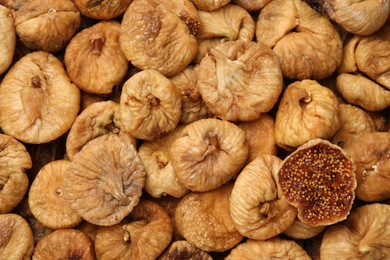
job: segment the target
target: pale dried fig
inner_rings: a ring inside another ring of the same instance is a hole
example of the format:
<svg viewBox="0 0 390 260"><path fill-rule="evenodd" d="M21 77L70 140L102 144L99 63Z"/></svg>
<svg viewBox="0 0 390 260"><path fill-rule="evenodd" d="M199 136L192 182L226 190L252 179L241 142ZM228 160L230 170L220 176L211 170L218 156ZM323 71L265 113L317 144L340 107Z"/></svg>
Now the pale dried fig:
<svg viewBox="0 0 390 260"><path fill-rule="evenodd" d="M192 61L196 54L198 49L197 41L194 36L198 31L200 22L197 10L193 4L188 0L134 0L127 9L123 17L121 24L120 45L123 52L129 61L136 67L143 70L148 69L155 69L165 76L170 77L180 72Z"/></svg>
<svg viewBox="0 0 390 260"><path fill-rule="evenodd" d="M74 210L84 219L93 224L106 226L116 224L129 214L138 203L141 195L145 179L145 172L144 167L138 155L130 137L124 134L114 134L110 133L96 138L85 144L79 153L74 157L69 166L64 181L64 196Z"/></svg>
<svg viewBox="0 0 390 260"><path fill-rule="evenodd" d="M0 134L0 163L1 167L0 174L0 214L9 213L16 207L23 198L27 190L29 182L28 178L25 172L28 168L29 170L32 166L31 158L24 145L8 135Z"/></svg>
<svg viewBox="0 0 390 260"><path fill-rule="evenodd" d="M307 253L299 244L292 240L282 239L276 237L271 239L263 241L259 241L250 239L234 248L231 252L225 259L228 260L239 260L262 259L286 259L307 260L311 259Z"/></svg>
<svg viewBox="0 0 390 260"><path fill-rule="evenodd" d="M37 260L44 260L67 259L73 259L94 260L95 256L93 244L91 240L87 235L82 232L75 229L60 229L51 233L40 240L36 246L34 250L32 259Z"/></svg>
<svg viewBox="0 0 390 260"><path fill-rule="evenodd" d="M181 241L176 241L172 243L169 247L158 259L161 260L212 260L213 258L206 252L196 247L185 240L179 240Z"/></svg>
<svg viewBox="0 0 390 260"><path fill-rule="evenodd" d="M380 204L376 203L374 204L368 204L355 209L348 218L346 222L329 227L324 234L320 250L321 259L388 259L390 255L390 205Z"/></svg>
<svg viewBox="0 0 390 260"><path fill-rule="evenodd" d="M319 226L330 225L346 219L352 207L355 196L356 180L355 173L356 167L354 161L344 150L328 141L320 139L314 139L304 144L284 159L278 174L278 181L282 191L287 201L298 209L298 217L303 223L315 226Z"/></svg>
<svg viewBox="0 0 390 260"><path fill-rule="evenodd" d="M30 53L22 58L11 67L1 83L0 92L0 125L4 133L8 134L24 142L37 144L51 141L58 138L69 130L79 111L80 101L80 90L70 82L63 65L60 60L48 52L39 51Z"/></svg>
<svg viewBox="0 0 390 260"><path fill-rule="evenodd" d="M230 216L229 198L234 184L230 182L218 188L205 192L192 192L183 197L180 201L176 209L175 214L176 225L180 234L191 244L205 251L211 251L220 252L225 251L234 247L241 241L243 237L236 229Z"/></svg>
<svg viewBox="0 0 390 260"><path fill-rule="evenodd" d="M251 121L259 118L262 113L269 112L273 107L277 101L283 87L283 80L278 59L274 52L268 47L262 43L238 41L222 43L215 48L210 49L208 55L202 59L199 68L197 86L207 106L213 114L225 120L234 121Z"/></svg>
<svg viewBox="0 0 390 260"><path fill-rule="evenodd" d="M95 250L98 259L110 259L114 260L121 259L156 259L165 249L170 244L172 237L172 225L168 215L159 205L151 201L143 199L139 203L129 215L128 217L119 224L107 227L99 227L95 240Z"/></svg>
<svg viewBox="0 0 390 260"><path fill-rule="evenodd" d="M12 63L15 50L16 46L16 35L14 27L14 19L10 9L0 4L0 75L6 71Z"/></svg>
<svg viewBox="0 0 390 260"><path fill-rule="evenodd" d="M81 19L79 11L71 0L58 0L54 1L48 0L39 0L37 1L25 1L15 13L15 29L22 42L29 48L35 50L40 50L50 52L57 52L63 49L68 44L70 40L75 34L80 27Z"/></svg>
<svg viewBox="0 0 390 260"><path fill-rule="evenodd" d="M258 11L266 6L271 0L233 0L232 2L235 4L240 6L249 12Z"/></svg>
<svg viewBox="0 0 390 260"><path fill-rule="evenodd" d="M287 86L280 101L276 114L275 123L275 138L277 145L286 150L291 151L310 140L317 138L328 139L332 137L340 127L339 110L339 105L336 95L329 89L321 85L316 81L312 80L295 81Z"/></svg>
<svg viewBox="0 0 390 260"><path fill-rule="evenodd" d="M296 208L288 203L277 183L277 175L283 160L273 155L260 155L248 164L244 168L236 179L230 198L230 214L236 228L243 236L257 240L265 240L274 237L281 233L293 223L297 214Z"/></svg>
<svg viewBox="0 0 390 260"><path fill-rule="evenodd" d="M283 232L283 234L294 239L300 240L304 239L308 239L316 236L322 232L324 230L325 230L326 226L313 226L305 223L299 220L299 218L296 218L294 222Z"/></svg>
<svg viewBox="0 0 390 260"><path fill-rule="evenodd" d="M119 85L126 75L128 67L128 62L121 50L119 45L120 23L116 21L102 21L83 30L75 35L67 46L65 52L65 63L68 75L74 84L84 91L97 94L107 94L111 93L114 86Z"/></svg>
<svg viewBox="0 0 390 260"><path fill-rule="evenodd" d="M119 113L121 129L136 138L150 141L157 140L171 131L176 128L181 116L181 97L175 86L171 81L156 70L145 70L135 74L125 82L121 93L120 102Z"/></svg>
<svg viewBox="0 0 390 260"><path fill-rule="evenodd" d="M204 11L212 11L220 8L228 4L232 0L191 0L198 9Z"/></svg>
<svg viewBox="0 0 390 260"><path fill-rule="evenodd" d="M256 39L263 42L274 50L280 61L283 76L290 79L313 79L317 80L325 78L331 75L337 68L340 64L342 59L342 42L340 36L334 27L328 19L318 13L306 3L300 0L273 0L261 10L257 21L256 32Z"/></svg>
<svg viewBox="0 0 390 260"><path fill-rule="evenodd" d="M75 5L82 14L87 17L100 20L107 20L115 18L123 14L126 10L132 1L133 0L107 0L109 1L101 0L74 0Z"/></svg>
<svg viewBox="0 0 390 260"><path fill-rule="evenodd" d="M64 197L63 192L63 182L69 166L70 162L66 160L57 160L45 165L39 172L35 178L30 188L28 196L29 207L34 217L44 225L52 229L69 228L76 227L82 220L70 206L68 202Z"/></svg>
<svg viewBox="0 0 390 260"><path fill-rule="evenodd" d="M236 175L244 165L247 159L248 153L248 145L245 138L245 132L235 125L229 122L217 119L201 119L186 126L183 130L180 137L171 145L171 163L178 179L185 187L193 191L207 191L217 188L226 183Z"/></svg>
<svg viewBox="0 0 390 260"><path fill-rule="evenodd" d="M0 214L0 259L30 259L34 249L34 239L33 234L29 225L24 218L19 215L11 213L12 214Z"/></svg>

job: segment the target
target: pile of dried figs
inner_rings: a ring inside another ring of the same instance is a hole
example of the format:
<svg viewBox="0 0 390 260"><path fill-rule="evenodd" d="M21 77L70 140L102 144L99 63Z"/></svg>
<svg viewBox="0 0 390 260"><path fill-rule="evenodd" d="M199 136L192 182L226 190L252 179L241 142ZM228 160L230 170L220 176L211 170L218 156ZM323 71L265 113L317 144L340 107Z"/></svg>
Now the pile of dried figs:
<svg viewBox="0 0 390 260"><path fill-rule="evenodd" d="M0 0L0 259L325 259L390 259L390 0L106 0Z"/></svg>

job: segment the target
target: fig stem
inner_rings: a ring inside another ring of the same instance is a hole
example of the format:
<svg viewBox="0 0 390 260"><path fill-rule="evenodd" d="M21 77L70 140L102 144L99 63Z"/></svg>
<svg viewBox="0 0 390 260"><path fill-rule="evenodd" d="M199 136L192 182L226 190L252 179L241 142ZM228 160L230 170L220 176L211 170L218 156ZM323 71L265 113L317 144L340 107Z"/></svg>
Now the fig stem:
<svg viewBox="0 0 390 260"><path fill-rule="evenodd" d="M150 104L154 107L158 106L160 102L159 99L154 96L155 95L149 94L147 97L148 100Z"/></svg>
<svg viewBox="0 0 390 260"><path fill-rule="evenodd" d="M37 75L36 75L32 77L31 80L31 86L34 88L40 88L41 86L40 77Z"/></svg>
<svg viewBox="0 0 390 260"><path fill-rule="evenodd" d="M219 147L218 136L215 132L209 132L208 134L209 146L213 146L213 147L217 148Z"/></svg>
<svg viewBox="0 0 390 260"><path fill-rule="evenodd" d="M102 53L103 44L103 40L100 38L96 38L98 39L93 39L91 42L93 47L92 50L93 53L99 55Z"/></svg>
<svg viewBox="0 0 390 260"><path fill-rule="evenodd" d="M124 237L123 237L125 242L130 243L131 243L131 238L129 230L125 227L128 225L125 225L122 227L124 231Z"/></svg>

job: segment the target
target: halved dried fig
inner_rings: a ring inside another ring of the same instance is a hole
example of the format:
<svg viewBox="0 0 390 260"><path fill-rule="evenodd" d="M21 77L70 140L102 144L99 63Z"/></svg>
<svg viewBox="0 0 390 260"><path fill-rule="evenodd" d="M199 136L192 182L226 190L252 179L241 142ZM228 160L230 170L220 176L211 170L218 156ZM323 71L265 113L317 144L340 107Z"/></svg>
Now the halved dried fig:
<svg viewBox="0 0 390 260"><path fill-rule="evenodd" d="M102 21L87 28L76 34L67 46L65 52L65 63L68 74L73 83L77 85L82 90L90 93L103 94L107 94L111 93L114 86L119 85L126 75L128 67L128 62L121 50L119 45L120 23L116 21Z"/></svg>
<svg viewBox="0 0 390 260"><path fill-rule="evenodd" d="M292 224L283 232L283 234L294 239L300 240L304 239L308 239L316 236L322 232L324 230L325 230L326 226L313 226L305 223L299 220L299 218L296 218Z"/></svg>
<svg viewBox="0 0 390 260"><path fill-rule="evenodd" d="M297 214L296 208L288 203L277 183L277 174L283 161L274 155L261 155L248 164L244 168L236 179L230 198L230 214L236 228L243 236L257 240L265 240L273 237L281 233L294 222Z"/></svg>
<svg viewBox="0 0 390 260"><path fill-rule="evenodd" d="M37 220L47 227L52 229L69 228L75 227L81 223L82 219L70 206L67 200L63 196L63 182L68 168L70 164L70 162L66 160L57 160L45 165L39 172L35 178L29 190L28 199L30 210Z"/></svg>
<svg viewBox="0 0 390 260"><path fill-rule="evenodd" d="M114 260L119 259L156 259L165 249L171 241L172 237L172 225L168 215L159 205L151 201L143 199L139 203L129 215L128 217L119 224L107 227L99 227L96 235L95 244L96 255L98 259L110 259Z"/></svg>
<svg viewBox="0 0 390 260"><path fill-rule="evenodd" d="M330 89L321 85L317 81L311 80L295 81L287 86L280 101L275 120L275 138L277 145L286 150L290 151L311 140L317 138L328 139L332 137L340 127L339 110L339 104L336 96Z"/></svg>
<svg viewBox="0 0 390 260"><path fill-rule="evenodd" d="M220 8L228 4L232 0L191 0L198 9L204 11L212 11Z"/></svg>
<svg viewBox="0 0 390 260"><path fill-rule="evenodd" d="M23 198L27 190L29 181L25 171L32 167L32 160L24 145L8 135L0 134L0 163L1 167L0 174L0 214L8 213L12 211L12 209L16 207Z"/></svg>
<svg viewBox="0 0 390 260"><path fill-rule="evenodd" d="M0 259L30 259L34 249L34 239L33 234L30 227L24 218L16 214L11 213L9 214L0 214Z"/></svg>
<svg viewBox="0 0 390 260"><path fill-rule="evenodd" d="M176 241L172 243L169 247L158 259L161 260L192 260L190 259L197 260L212 260L213 258L206 252L196 247L185 240L179 240L181 241Z"/></svg>
<svg viewBox="0 0 390 260"><path fill-rule="evenodd" d="M11 67L1 83L0 92L0 125L4 133L8 134L24 142L37 144L51 141L58 138L69 130L79 111L80 101L80 90L70 82L63 65L60 60L48 52L39 51L33 52L23 57Z"/></svg>
<svg viewBox="0 0 390 260"><path fill-rule="evenodd" d="M298 208L298 218L303 222L310 225L317 226L329 225L344 220L350 212L355 196L356 180L355 173L356 167L354 162L350 156L342 149L326 140L318 139L314 139L304 144L284 159L278 175L279 177L278 181L282 191L288 202Z"/></svg>
<svg viewBox="0 0 390 260"><path fill-rule="evenodd" d="M34 260L43 260L66 259L77 259L94 260L95 256L93 244L89 237L82 232L75 229L59 229L49 234L39 241L34 250L33 257Z"/></svg>
<svg viewBox="0 0 390 260"><path fill-rule="evenodd" d="M192 192L184 196L180 201L176 209L175 214L176 225L180 234L191 244L205 251L211 251L220 252L225 251L234 247L242 240L243 236L236 229L230 216L229 198L234 185L230 182L218 188L205 192Z"/></svg>
<svg viewBox="0 0 390 260"><path fill-rule="evenodd" d="M375 203L373 204L368 204L355 209L348 218L346 222L329 227L324 234L320 250L321 259L334 259L338 258L349 259L387 259L390 254L390 205Z"/></svg>
<svg viewBox="0 0 390 260"><path fill-rule="evenodd" d="M240 6L249 12L258 11L266 6L271 0L233 0L232 2L235 4Z"/></svg>
<svg viewBox="0 0 390 260"><path fill-rule="evenodd" d="M106 226L116 224L129 214L138 203L141 195L145 179L145 170L130 137L124 134L111 134L111 133L96 138L87 143L73 159L68 168L64 181L64 197L82 218L93 224Z"/></svg>
<svg viewBox="0 0 390 260"><path fill-rule="evenodd" d="M29 48L35 50L40 50L50 52L57 52L63 49L68 44L70 40L75 34L80 27L81 19L79 11L71 0L58 0L54 1L48 0L38 0L36 1L25 1L15 13L15 29L22 42Z"/></svg>
<svg viewBox="0 0 390 260"><path fill-rule="evenodd" d="M231 121L251 121L259 118L262 113L269 112L273 107L277 101L283 87L283 80L278 59L274 52L268 47L262 43L238 41L222 43L216 47L209 50L208 56L204 57L199 67L197 86L206 104L212 113L223 119Z"/></svg>
<svg viewBox="0 0 390 260"><path fill-rule="evenodd" d="M155 69L165 76L170 77L182 71L194 58L198 49L197 42L194 36L198 31L200 22L197 10L190 0L134 0L127 9L123 17L121 24L120 45L123 52L129 61L136 67L143 70L148 69Z"/></svg>
<svg viewBox="0 0 390 260"><path fill-rule="evenodd" d="M102 20L107 20L115 18L123 14L126 10L132 1L133 0L74 0L75 5L84 16L95 19Z"/></svg>
<svg viewBox="0 0 390 260"><path fill-rule="evenodd" d="M14 19L10 9L0 4L0 75L8 69L12 62L16 46L16 35L14 27Z"/></svg>
<svg viewBox="0 0 390 260"><path fill-rule="evenodd" d="M257 21L256 32L256 39L263 42L274 50L280 61L283 76L290 79L313 79L317 80L326 78L334 72L340 64L342 59L342 50L343 46L340 36L334 27L328 19L318 13L306 3L300 0L273 0L261 10Z"/></svg>
<svg viewBox="0 0 390 260"><path fill-rule="evenodd" d="M201 119L186 126L183 130L180 137L172 144L171 151L171 163L178 179L185 187L193 191L208 191L219 187L234 177L239 171L247 160L248 152L248 145L245 138L245 132L232 123L217 119L210 118L208 119Z"/></svg>

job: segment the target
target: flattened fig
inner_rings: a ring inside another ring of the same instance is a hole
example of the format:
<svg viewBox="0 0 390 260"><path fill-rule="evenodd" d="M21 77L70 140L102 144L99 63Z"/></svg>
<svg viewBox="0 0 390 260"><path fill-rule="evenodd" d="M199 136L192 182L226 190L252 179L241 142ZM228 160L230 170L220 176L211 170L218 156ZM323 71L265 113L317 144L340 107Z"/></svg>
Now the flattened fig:
<svg viewBox="0 0 390 260"><path fill-rule="evenodd" d="M8 69L12 62L16 46L16 35L14 27L14 19L10 9L0 4L0 75L4 73Z"/></svg>
<svg viewBox="0 0 390 260"><path fill-rule="evenodd" d="M82 14L90 18L101 20L107 20L115 18L123 14L126 10L132 1L133 0L107 0L109 1L103 0L73 0L76 6Z"/></svg>

